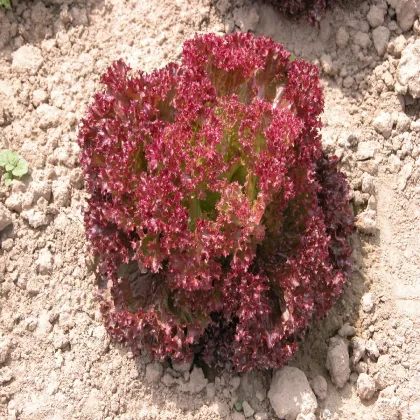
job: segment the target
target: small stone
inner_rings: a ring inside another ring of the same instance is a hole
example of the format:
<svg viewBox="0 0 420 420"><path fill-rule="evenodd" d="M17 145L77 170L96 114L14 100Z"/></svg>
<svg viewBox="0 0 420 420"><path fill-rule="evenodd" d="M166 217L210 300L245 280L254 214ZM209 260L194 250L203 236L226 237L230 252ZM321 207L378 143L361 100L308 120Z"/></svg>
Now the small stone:
<svg viewBox="0 0 420 420"><path fill-rule="evenodd" d="M373 310L373 306L374 306L372 293L367 293L363 295L361 301L362 308L364 312L369 313Z"/></svg>
<svg viewBox="0 0 420 420"><path fill-rule="evenodd" d="M241 413L237 412L233 412L231 415L231 419L234 420L245 420L245 416Z"/></svg>
<svg viewBox="0 0 420 420"><path fill-rule="evenodd" d="M6 362L7 359L10 353L11 346L11 342L9 339L5 338L2 338L0 342L0 365Z"/></svg>
<svg viewBox="0 0 420 420"><path fill-rule="evenodd" d="M69 344L69 340L67 336L62 332L60 331L58 331L54 333L53 343L53 347L57 350L60 349L64 349Z"/></svg>
<svg viewBox="0 0 420 420"><path fill-rule="evenodd" d="M254 415L254 419L257 420L268 420L268 414L265 412L258 412Z"/></svg>
<svg viewBox="0 0 420 420"><path fill-rule="evenodd" d="M332 338L331 337L327 355L326 367L330 373L332 382L338 387L341 388L345 385L349 378L350 374L349 362L348 343L346 340L338 336Z"/></svg>
<svg viewBox="0 0 420 420"><path fill-rule="evenodd" d="M39 181L37 182L32 182L30 185L30 190L33 194L33 202L37 202L39 198L43 197L47 202L49 201L51 197L52 189L51 182L49 181Z"/></svg>
<svg viewBox="0 0 420 420"><path fill-rule="evenodd" d="M241 381L240 377L239 376L235 376L233 377L232 377L229 383L233 391L236 391L240 385Z"/></svg>
<svg viewBox="0 0 420 420"><path fill-rule="evenodd" d="M41 211L36 210L34 209L30 209L30 210L22 212L22 217L27 220L30 226L34 228L38 228L49 224L50 220L47 214Z"/></svg>
<svg viewBox="0 0 420 420"><path fill-rule="evenodd" d="M374 161L376 160L367 160L358 162L358 165L359 169L371 175L376 175L378 171L378 162Z"/></svg>
<svg viewBox="0 0 420 420"><path fill-rule="evenodd" d="M393 125L393 120L392 115L386 112L381 112L375 119L373 123L373 125L376 131L382 135L385 139L387 139L391 136Z"/></svg>
<svg viewBox="0 0 420 420"><path fill-rule="evenodd" d="M146 366L146 372L145 376L146 382L150 383L154 383L158 382L163 375L163 367L160 363L156 362L152 362Z"/></svg>
<svg viewBox="0 0 420 420"><path fill-rule="evenodd" d="M392 154L391 154L388 159L389 168L388 166L388 168L391 173L398 173L400 169L402 164L401 161L396 155Z"/></svg>
<svg viewBox="0 0 420 420"><path fill-rule="evenodd" d="M372 43L368 33L364 33L364 32L359 31L355 34L354 39L354 44L359 46L362 48L366 49L370 47Z"/></svg>
<svg viewBox="0 0 420 420"><path fill-rule="evenodd" d="M372 36L374 45L377 52L380 56L384 55L384 54L387 49L388 44L390 36L390 31L387 27L383 26L379 26L372 31Z"/></svg>
<svg viewBox="0 0 420 420"><path fill-rule="evenodd" d="M240 28L242 32L255 31L259 22L260 18L255 7L243 7L241 8L235 8L234 10L233 17L236 25Z"/></svg>
<svg viewBox="0 0 420 420"><path fill-rule="evenodd" d="M46 91L42 89L37 89L33 91L32 96L32 102L35 107L37 107L41 104L47 101L48 97L48 95Z"/></svg>
<svg viewBox="0 0 420 420"><path fill-rule="evenodd" d="M406 31L410 30L419 14L420 11L419 6L420 6L418 0L399 0L396 5L395 9L397 17L397 22L400 27L402 31Z"/></svg>
<svg viewBox="0 0 420 420"><path fill-rule="evenodd" d="M402 52L397 71L397 79L400 85L406 88L409 94L414 98L420 98L420 39L417 39L416 41L408 45Z"/></svg>
<svg viewBox="0 0 420 420"><path fill-rule="evenodd" d="M161 379L161 381L165 386L169 387L176 384L177 383L176 379L172 377L169 373L165 373Z"/></svg>
<svg viewBox="0 0 420 420"><path fill-rule="evenodd" d="M4 368L0 368L0 385L3 385L8 382L12 380L14 377L12 370L8 367L2 367Z"/></svg>
<svg viewBox="0 0 420 420"><path fill-rule="evenodd" d="M318 374L315 378L310 381L310 384L312 389L316 395L316 396L322 400L326 399L327 393L327 382L323 376Z"/></svg>
<svg viewBox="0 0 420 420"><path fill-rule="evenodd" d="M1 203L0 204L0 232L2 231L8 226L12 224L12 215L10 211Z"/></svg>
<svg viewBox="0 0 420 420"><path fill-rule="evenodd" d="M357 381L357 393L361 400L365 400L366 401L371 399L375 393L376 389L375 385L375 381L367 374L365 373L361 373L358 378Z"/></svg>
<svg viewBox="0 0 420 420"><path fill-rule="evenodd" d="M386 9L378 7L379 6L373 5L370 8L368 13L366 17L371 27L375 28L383 24L386 11Z"/></svg>
<svg viewBox="0 0 420 420"><path fill-rule="evenodd" d="M374 234L376 231L376 211L372 210L366 210L358 215L356 219L356 226L360 232L364 233L365 234Z"/></svg>
<svg viewBox="0 0 420 420"><path fill-rule="evenodd" d="M252 417L253 416L255 412L254 410L247 401L244 401L242 405L243 405L243 411L246 418Z"/></svg>
<svg viewBox="0 0 420 420"><path fill-rule="evenodd" d="M367 173L364 173L362 177L362 191L363 193L374 194L375 192L375 178Z"/></svg>
<svg viewBox="0 0 420 420"><path fill-rule="evenodd" d="M31 75L35 75L38 71L42 65L44 61L40 49L29 44L21 47L12 54L12 69L19 73L28 73Z"/></svg>
<svg viewBox="0 0 420 420"><path fill-rule="evenodd" d="M213 383L208 383L206 387L206 391L207 397L211 400L215 397L216 393L215 384Z"/></svg>
<svg viewBox="0 0 420 420"><path fill-rule="evenodd" d="M364 357L366 349L366 342L363 338L359 337L355 337L351 339L352 355L352 364L354 365L358 362Z"/></svg>
<svg viewBox="0 0 420 420"><path fill-rule="evenodd" d="M375 361L377 360L380 354L377 346L375 341L371 339L368 339L366 343L366 352L369 357L370 358Z"/></svg>
<svg viewBox="0 0 420 420"><path fill-rule="evenodd" d="M398 189L402 192L405 188L409 179L411 176L413 168L413 166L411 162L407 162L402 168L399 174L398 179Z"/></svg>
<svg viewBox="0 0 420 420"><path fill-rule="evenodd" d="M344 78L343 83L343 87L347 88L351 88L353 86L354 82L354 78L350 76L348 76Z"/></svg>
<svg viewBox="0 0 420 420"><path fill-rule="evenodd" d="M401 112L401 113L398 114L396 129L398 133L402 133L410 131L411 127L411 120L406 114Z"/></svg>
<svg viewBox="0 0 420 420"><path fill-rule="evenodd" d="M53 257L49 249L48 248L44 248L40 250L38 258L36 261L36 265L38 273L42 275L50 274L52 272L53 262Z"/></svg>
<svg viewBox="0 0 420 420"><path fill-rule="evenodd" d="M388 51L392 56L396 58L400 58L401 54L405 47L407 42L404 36L405 35L400 35L388 44Z"/></svg>
<svg viewBox="0 0 420 420"><path fill-rule="evenodd" d="M205 377L202 369L200 368L194 367L190 375L190 380L186 388L180 390L188 391L191 394L197 394L199 393L207 387L208 381Z"/></svg>
<svg viewBox="0 0 420 420"><path fill-rule="evenodd" d="M288 420L295 420L297 416L301 413L307 414L315 412L317 405L317 401L305 375L302 371L294 367L285 366L281 369L276 371L275 375L272 381L268 395L271 405L278 417Z"/></svg>
<svg viewBox="0 0 420 420"><path fill-rule="evenodd" d="M358 376L359 376L358 373L354 372L352 372L349 379L349 382L353 384L357 382Z"/></svg>
<svg viewBox="0 0 420 420"><path fill-rule="evenodd" d="M355 327L351 326L349 323L345 323L340 329L338 332L339 335L344 338L355 335L356 331Z"/></svg>
<svg viewBox="0 0 420 420"><path fill-rule="evenodd" d="M378 142L374 141L368 141L364 142L360 142L358 143L357 154L356 158L361 161L373 158L377 152L380 148L380 144Z"/></svg>
<svg viewBox="0 0 420 420"><path fill-rule="evenodd" d="M40 129L46 129L50 128L55 127L59 124L60 120L61 111L57 108L43 103L36 109L36 113L40 119L39 124Z"/></svg>
<svg viewBox="0 0 420 420"><path fill-rule="evenodd" d="M59 207L66 207L70 204L71 192L71 188L69 180L60 179L60 180L53 181L52 187L52 191L55 204Z"/></svg>
<svg viewBox="0 0 420 420"><path fill-rule="evenodd" d="M349 36L346 30L342 27L340 27L337 32L336 37L336 43L339 48L345 48L349 40Z"/></svg>
<svg viewBox="0 0 420 420"><path fill-rule="evenodd" d="M368 366L365 362L361 361L354 366L354 370L358 373L367 373L368 371Z"/></svg>
<svg viewBox="0 0 420 420"><path fill-rule="evenodd" d="M334 75L336 72L336 70L333 64L332 60L330 56L326 54L323 54L320 58L320 62L322 70L328 75Z"/></svg>

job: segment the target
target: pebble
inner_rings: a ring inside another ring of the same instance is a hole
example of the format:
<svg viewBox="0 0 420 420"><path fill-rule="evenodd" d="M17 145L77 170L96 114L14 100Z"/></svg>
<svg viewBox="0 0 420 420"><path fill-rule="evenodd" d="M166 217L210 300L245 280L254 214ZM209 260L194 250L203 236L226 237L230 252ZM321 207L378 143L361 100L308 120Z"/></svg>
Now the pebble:
<svg viewBox="0 0 420 420"><path fill-rule="evenodd" d="M190 393L191 394L197 394L204 390L208 384L208 380L205 377L202 369L200 368L194 367L190 375L190 379L188 383L184 384L180 387L181 391Z"/></svg>
<svg viewBox="0 0 420 420"><path fill-rule="evenodd" d="M372 31L372 36L374 45L378 55L383 56L387 48L390 36L390 31L387 27L383 26L379 26Z"/></svg>
<svg viewBox="0 0 420 420"><path fill-rule="evenodd" d="M375 361L377 360L380 354L377 346L375 341L371 339L368 339L366 343L366 352L370 359L374 360Z"/></svg>
<svg viewBox="0 0 420 420"><path fill-rule="evenodd" d="M391 173L398 173L402 165L401 161L397 155L391 154L388 159L388 168Z"/></svg>
<svg viewBox="0 0 420 420"><path fill-rule="evenodd" d="M375 192L375 178L369 174L367 173L363 173L362 178L362 191L363 193L374 194Z"/></svg>
<svg viewBox="0 0 420 420"><path fill-rule="evenodd" d="M240 28L242 32L255 31L259 22L260 18L255 7L243 7L241 8L235 8L234 10L233 17L236 25Z"/></svg>
<svg viewBox="0 0 420 420"><path fill-rule="evenodd" d="M172 367L174 371L181 373L189 372L190 371L192 366L193 361L192 359L189 361L181 361L179 362L172 360Z"/></svg>
<svg viewBox="0 0 420 420"><path fill-rule="evenodd" d="M35 75L38 71L44 62L41 51L40 49L29 44L21 47L12 54L12 69L19 73L28 73L31 75Z"/></svg>
<svg viewBox="0 0 420 420"><path fill-rule="evenodd" d="M234 420L245 420L245 416L241 413L237 412L233 412L231 415L231 419Z"/></svg>
<svg viewBox="0 0 420 420"><path fill-rule="evenodd" d="M367 141L363 142L359 142L358 144L357 153L356 159L361 161L373 158L378 150L380 149L380 145L378 142L374 141Z"/></svg>
<svg viewBox="0 0 420 420"><path fill-rule="evenodd" d="M373 4L370 8L368 13L366 17L371 27L375 28L383 24L386 11L386 9L385 8L381 8Z"/></svg>
<svg viewBox="0 0 420 420"><path fill-rule="evenodd" d="M386 112L382 112L373 120L373 125L376 131L380 134L386 139L387 139L391 136L393 125L393 120L392 115Z"/></svg>
<svg viewBox="0 0 420 420"><path fill-rule="evenodd" d="M373 310L373 305L374 307L372 292L371 294L370 292L363 295L361 301L362 308L364 312L369 313Z"/></svg>
<svg viewBox="0 0 420 420"><path fill-rule="evenodd" d="M364 33L364 32L359 31L355 34L354 39L354 44L361 47L362 48L366 49L370 47L372 43L368 33Z"/></svg>
<svg viewBox="0 0 420 420"><path fill-rule="evenodd" d="M156 362L152 362L146 366L146 372L145 376L146 382L150 383L154 383L158 382L163 375L163 367L160 363Z"/></svg>
<svg viewBox="0 0 420 420"><path fill-rule="evenodd" d="M336 43L339 48L341 48L341 49L346 47L349 40L349 36L346 30L342 27L340 27L337 32L336 37Z"/></svg>
<svg viewBox="0 0 420 420"><path fill-rule="evenodd" d="M418 6L418 2L414 0L399 0L396 5L395 9L397 17L397 22L403 32L410 30L413 25L419 14Z"/></svg>
<svg viewBox="0 0 420 420"><path fill-rule="evenodd" d="M12 224L12 215L10 211L1 203L0 204L0 232L2 231L8 226Z"/></svg>
<svg viewBox="0 0 420 420"><path fill-rule="evenodd" d="M408 93L414 98L420 98L420 39L417 39L416 41L408 45L402 52L397 71L397 79L401 87L399 91Z"/></svg>
<svg viewBox="0 0 420 420"><path fill-rule="evenodd" d="M253 416L255 412L254 410L247 401L244 401L242 405L243 407L243 411L246 418L252 417Z"/></svg>
<svg viewBox="0 0 420 420"><path fill-rule="evenodd" d="M350 375L349 361L348 344L347 340L346 340L341 337L337 336L331 338L328 349L327 356L326 366L331 376L331 380L338 388L342 388L348 380Z"/></svg>
<svg viewBox="0 0 420 420"><path fill-rule="evenodd" d="M357 381L357 393L361 400L362 400L366 401L371 399L375 393L376 389L375 382L369 375L365 373L361 373L358 378Z"/></svg>
<svg viewBox="0 0 420 420"><path fill-rule="evenodd" d="M376 211L372 210L366 210L359 214L356 219L356 226L360 232L367 234L374 234L376 231Z"/></svg>
<svg viewBox="0 0 420 420"><path fill-rule="evenodd" d="M326 398L327 394L327 390L328 386L327 387L327 382L323 376L321 375L317 375L317 376L313 378L310 382L311 387L317 397L323 400Z"/></svg>
<svg viewBox="0 0 420 420"><path fill-rule="evenodd" d="M2 385L12 380L14 377L12 370L8 367L2 367L4 368L0 368L0 385Z"/></svg>
<svg viewBox="0 0 420 420"><path fill-rule="evenodd" d="M356 331L355 327L351 326L349 323L345 323L340 329L338 332L339 335L344 338L355 335Z"/></svg>
<svg viewBox="0 0 420 420"><path fill-rule="evenodd" d="M53 262L53 257L49 249L48 248L44 248L40 250L38 258L35 264L37 268L38 273L42 275L50 274L52 272Z"/></svg>
<svg viewBox="0 0 420 420"><path fill-rule="evenodd" d="M352 364L355 365L364 357L366 349L366 343L364 339L360 337L355 337L351 339L352 355Z"/></svg>
<svg viewBox="0 0 420 420"><path fill-rule="evenodd" d="M3 338L0 342L0 365L6 362L7 359L10 353L11 345L11 341L7 338Z"/></svg>
<svg viewBox="0 0 420 420"><path fill-rule="evenodd" d="M398 189L402 192L405 188L409 179L411 176L413 168L413 166L411 162L407 162L402 168L399 174L398 181Z"/></svg>
<svg viewBox="0 0 420 420"><path fill-rule="evenodd" d="M70 203L71 194L71 190L70 181L67 179L62 179L53 181L52 186L52 192L55 204L59 207L67 207Z"/></svg>
<svg viewBox="0 0 420 420"><path fill-rule="evenodd" d="M277 370L273 378L268 395L271 405L278 417L288 420L294 420L301 413L309 414L315 412L317 405L317 401L315 396L304 373L296 367L286 366Z"/></svg>

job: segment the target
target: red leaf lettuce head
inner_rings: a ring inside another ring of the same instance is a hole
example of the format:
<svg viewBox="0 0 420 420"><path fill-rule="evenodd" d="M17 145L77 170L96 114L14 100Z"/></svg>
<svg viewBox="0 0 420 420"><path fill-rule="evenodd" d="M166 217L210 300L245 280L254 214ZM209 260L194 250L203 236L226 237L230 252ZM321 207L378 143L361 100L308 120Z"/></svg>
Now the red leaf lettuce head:
<svg viewBox="0 0 420 420"><path fill-rule="evenodd" d="M237 33L221 37L211 34L199 36L185 43L180 64L171 63L151 74L135 73L121 60L114 63L102 77L104 90L97 94L81 125L79 137L87 189L90 194L85 219L87 237L99 262L99 273L110 285L103 297L102 310L108 331L115 340L131 345L136 350L146 347L156 358L188 359L196 355L215 366L227 365L236 370L263 369L281 366L292 356L312 319L324 316L340 295L345 277L351 270L348 238L354 227L348 201L348 185L335 162L322 154L319 118L324 102L316 67L303 61L290 59L290 54L272 39Z"/></svg>

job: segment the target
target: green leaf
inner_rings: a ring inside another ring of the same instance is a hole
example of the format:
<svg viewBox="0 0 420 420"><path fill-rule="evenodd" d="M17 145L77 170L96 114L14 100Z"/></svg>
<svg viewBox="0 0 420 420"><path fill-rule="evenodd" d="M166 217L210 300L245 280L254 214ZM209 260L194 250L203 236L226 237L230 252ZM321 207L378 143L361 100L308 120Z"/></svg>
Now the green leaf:
<svg viewBox="0 0 420 420"><path fill-rule="evenodd" d="M5 169L7 172L11 172L15 167L16 165L9 163L7 163L5 167Z"/></svg>
<svg viewBox="0 0 420 420"><path fill-rule="evenodd" d="M296 57L293 55L292 54L289 58L289 62L292 62L296 60Z"/></svg>
<svg viewBox="0 0 420 420"><path fill-rule="evenodd" d="M8 9L11 9L11 5L10 0L0 0L0 6L2 6Z"/></svg>
<svg viewBox="0 0 420 420"><path fill-rule="evenodd" d="M10 186L10 185L12 181L12 175L9 173L5 173L3 176L4 182L7 187Z"/></svg>
<svg viewBox="0 0 420 420"><path fill-rule="evenodd" d="M238 411L242 411L243 409L243 405L242 403L238 401L238 403L237 401L234 405L235 410Z"/></svg>
<svg viewBox="0 0 420 420"><path fill-rule="evenodd" d="M8 150L7 157L9 164L13 165L13 167L16 166L19 160L19 156L18 156L17 152L15 152Z"/></svg>
<svg viewBox="0 0 420 420"><path fill-rule="evenodd" d="M28 171L28 166L27 162L23 159L20 159L15 167L12 171L12 175L16 176L17 177L21 177L27 173Z"/></svg>
<svg viewBox="0 0 420 420"><path fill-rule="evenodd" d="M9 151L6 149L0 151L0 166L2 167L6 166L6 165L8 162L7 156Z"/></svg>

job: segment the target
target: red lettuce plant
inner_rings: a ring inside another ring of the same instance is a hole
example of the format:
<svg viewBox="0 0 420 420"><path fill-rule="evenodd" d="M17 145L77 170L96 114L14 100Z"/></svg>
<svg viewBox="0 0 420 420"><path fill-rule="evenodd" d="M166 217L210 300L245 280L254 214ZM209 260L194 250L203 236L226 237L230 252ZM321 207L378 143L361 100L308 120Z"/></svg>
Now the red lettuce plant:
<svg viewBox="0 0 420 420"><path fill-rule="evenodd" d="M268 38L236 33L221 38L210 33L185 42L181 64L171 63L149 75L142 73L130 76L128 66L121 60L113 64L101 78L106 90L97 94L80 128L79 139L89 198L85 219L87 237L99 262L99 274L108 281L108 292L103 295L102 310L108 331L115 340L131 345L134 349L147 348L155 358L188 359L198 354L211 365L230 367L239 371L280 366L294 353L312 319L324 316L341 293L345 276L350 270L348 238L354 226L348 200L348 187L344 177L336 168L336 161L322 155L319 116L323 109L323 97L316 66L295 59L280 45Z"/></svg>

